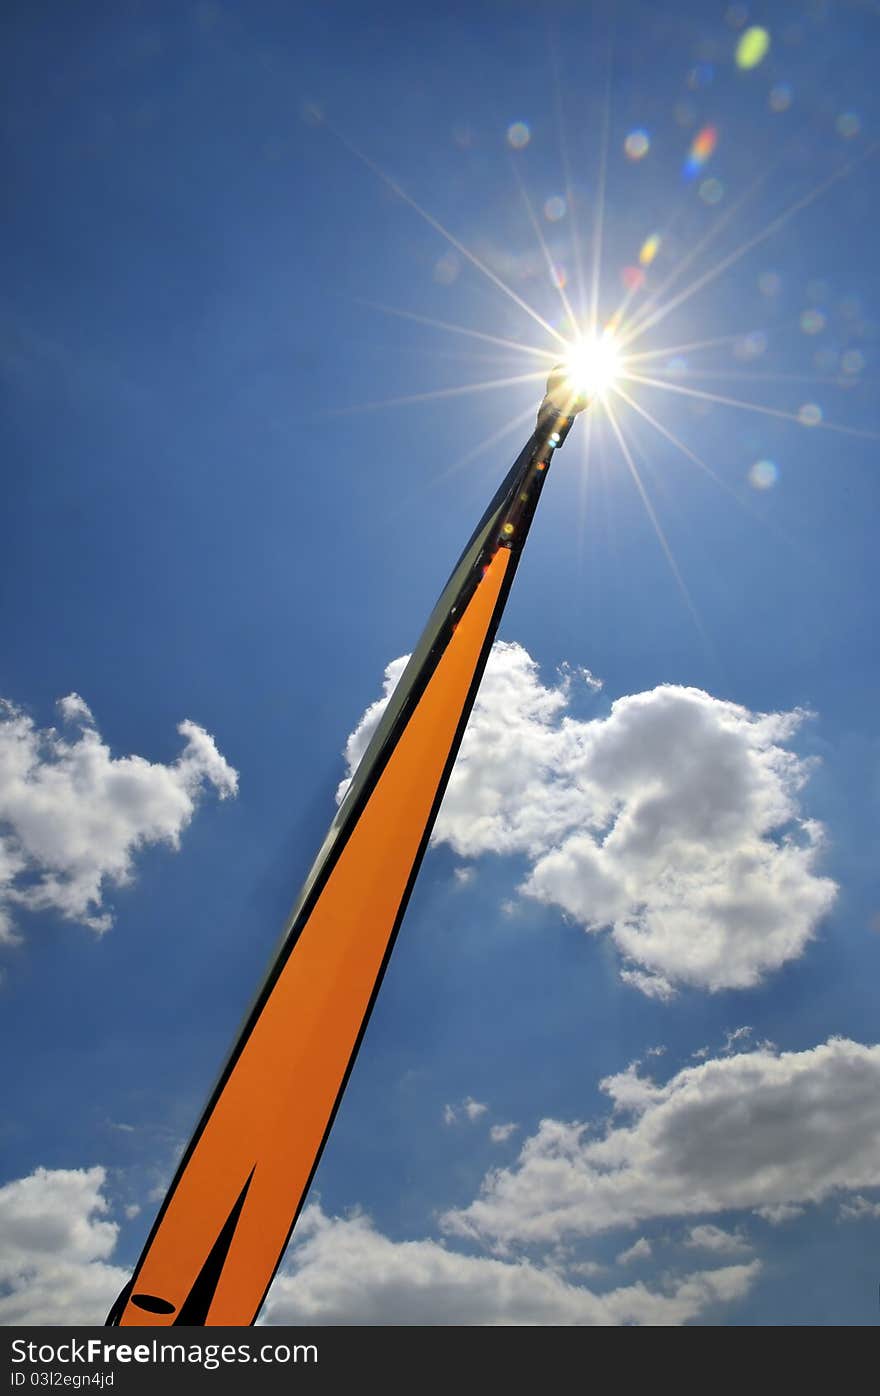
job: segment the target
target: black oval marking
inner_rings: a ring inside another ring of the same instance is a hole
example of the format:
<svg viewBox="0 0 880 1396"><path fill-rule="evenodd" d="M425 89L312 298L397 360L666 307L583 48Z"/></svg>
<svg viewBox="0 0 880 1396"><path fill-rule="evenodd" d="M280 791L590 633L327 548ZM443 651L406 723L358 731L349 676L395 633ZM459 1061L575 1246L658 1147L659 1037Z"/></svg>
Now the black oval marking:
<svg viewBox="0 0 880 1396"><path fill-rule="evenodd" d="M176 1306L159 1297L142 1293L131 1295L131 1303L146 1311L158 1314L170 1314L175 1312Z"/></svg>

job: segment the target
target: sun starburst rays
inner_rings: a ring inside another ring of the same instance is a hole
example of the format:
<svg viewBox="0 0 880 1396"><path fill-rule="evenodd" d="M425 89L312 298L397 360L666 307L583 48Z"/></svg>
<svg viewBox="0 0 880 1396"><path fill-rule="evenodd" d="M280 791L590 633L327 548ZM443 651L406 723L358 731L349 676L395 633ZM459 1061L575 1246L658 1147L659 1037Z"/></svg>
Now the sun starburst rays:
<svg viewBox="0 0 880 1396"><path fill-rule="evenodd" d="M481 247L479 255L342 133L334 135L493 289L533 326L529 339L418 312L363 300L362 304L387 315L504 351L526 371L410 393L339 410L349 412L419 404L516 389L515 410L500 422L494 408L487 436L434 478L436 484L482 455L527 421L534 408L523 409L524 393L564 366L574 400L585 396L589 401L578 490L579 546L583 542L593 458L603 418L632 480L687 609L709 647L699 616L638 468L625 423L642 419L664 442L752 514L760 517L718 471L639 398L666 394L670 407L688 401L865 439L880 440L880 434L862 425L827 420L816 403L792 408L695 386L713 380L770 385L812 383L852 389L866 380L839 372L775 372L749 361L765 352L765 330L703 335L694 310L695 299L789 225L880 149L880 141L816 181L806 192L792 198L758 230L747 232L734 247L723 248L722 238L749 209L756 193L766 185L774 164L754 176L745 189L692 245L681 247L671 260L667 251L659 278L653 261L659 248L664 248L681 213L683 200L645 241L636 271L612 314L602 308L610 161L612 49L609 35L605 63L591 207L582 205L573 176L572 146L566 135L557 54L554 85L556 129L564 177L565 198L556 200L569 220L569 239L578 305L573 306L558 262L560 244L546 235L516 147L512 154L513 178L543 267L559 304L558 320L546 315L515 288L516 272ZM685 329L657 343L658 327L674 318ZM714 356L731 348L738 363L719 366ZM548 347L532 342L536 325L549 340ZM720 251L707 266L705 258L720 244ZM700 356L695 367L684 356Z"/></svg>

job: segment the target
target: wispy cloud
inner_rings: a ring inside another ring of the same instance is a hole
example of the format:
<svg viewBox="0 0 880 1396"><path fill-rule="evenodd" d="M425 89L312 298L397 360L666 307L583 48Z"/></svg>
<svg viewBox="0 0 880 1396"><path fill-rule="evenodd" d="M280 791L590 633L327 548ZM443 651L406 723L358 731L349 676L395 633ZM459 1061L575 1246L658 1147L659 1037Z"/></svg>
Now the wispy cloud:
<svg viewBox="0 0 880 1396"><path fill-rule="evenodd" d="M741 1233L728 1231L716 1225L706 1224L692 1227L684 1241L686 1247L704 1250L723 1255L743 1255L752 1251L751 1243Z"/></svg>
<svg viewBox="0 0 880 1396"><path fill-rule="evenodd" d="M490 1138L493 1143L502 1143L507 1142L519 1127L516 1123L510 1122L496 1125L490 1126Z"/></svg>
<svg viewBox="0 0 880 1396"><path fill-rule="evenodd" d="M470 1097L468 1097L457 1106L446 1104L443 1111L444 1124L451 1125L463 1118L472 1124L488 1112L489 1106Z"/></svg>
<svg viewBox="0 0 880 1396"><path fill-rule="evenodd" d="M632 1245L617 1255L616 1260L617 1265L626 1265L651 1258L653 1252L650 1241L646 1237L641 1237Z"/></svg>

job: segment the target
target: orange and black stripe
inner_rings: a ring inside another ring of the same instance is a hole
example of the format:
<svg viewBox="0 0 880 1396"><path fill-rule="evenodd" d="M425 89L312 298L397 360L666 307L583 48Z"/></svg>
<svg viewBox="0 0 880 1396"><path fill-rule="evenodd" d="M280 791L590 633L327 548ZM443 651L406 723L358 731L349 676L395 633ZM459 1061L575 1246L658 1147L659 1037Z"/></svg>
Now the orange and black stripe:
<svg viewBox="0 0 880 1396"><path fill-rule="evenodd" d="M272 963L177 1170L131 1279L106 1320L111 1325L250 1325L260 1310L306 1196L360 1046L460 744L559 434L541 422L494 497L465 549L388 704L296 902Z"/></svg>

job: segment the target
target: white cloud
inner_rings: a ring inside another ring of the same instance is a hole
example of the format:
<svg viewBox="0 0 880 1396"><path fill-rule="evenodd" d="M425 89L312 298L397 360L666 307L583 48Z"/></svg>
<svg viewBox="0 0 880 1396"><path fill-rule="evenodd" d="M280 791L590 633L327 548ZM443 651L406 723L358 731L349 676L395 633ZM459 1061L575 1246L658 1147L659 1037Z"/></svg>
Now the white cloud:
<svg viewBox="0 0 880 1396"><path fill-rule="evenodd" d="M297 1227L296 1238L269 1293L261 1321L272 1325L608 1325L631 1324L670 1325L685 1323L715 1304L730 1302L745 1295L760 1271L757 1263L710 1270L670 1280L661 1292L638 1284L599 1295L564 1280L555 1271L524 1262L508 1263L492 1258L463 1256L432 1240L394 1242L377 1231L365 1215L331 1218L314 1204L305 1211Z"/></svg>
<svg viewBox="0 0 880 1396"><path fill-rule="evenodd" d="M58 703L64 720L80 729L72 739L53 728L38 730L32 719L9 703L0 701L0 890L0 939L15 940L12 909L50 910L102 932L112 924L112 913L103 906L107 884L122 885L132 880L134 853L146 844L162 842L178 849L182 832L190 822L206 783L213 786L221 798L236 794L238 775L220 754L211 736L190 720L178 725L186 744L173 764L152 763L139 756L113 757L97 731L89 708L76 693Z"/></svg>
<svg viewBox="0 0 880 1396"><path fill-rule="evenodd" d="M517 1124L512 1122L494 1125L490 1128L490 1138L493 1143L503 1143L507 1141L518 1128Z"/></svg>
<svg viewBox="0 0 880 1396"><path fill-rule="evenodd" d="M456 882L459 886L465 886L471 883L475 877L476 871L473 865L467 865L455 868L454 874Z"/></svg>
<svg viewBox="0 0 880 1396"><path fill-rule="evenodd" d="M802 1216L805 1210L803 1206L791 1203L778 1203L755 1208L755 1214L774 1226L778 1226Z"/></svg>
<svg viewBox="0 0 880 1396"><path fill-rule="evenodd" d="M394 1242L379 1233L364 1215L330 1218L314 1203L305 1210L283 1265L270 1291L261 1321L272 1324L527 1324L681 1324L700 1315L709 1307L743 1297L759 1273L759 1265L729 1267L664 1279L661 1288L652 1291L640 1284L597 1295L540 1266L464 1256L435 1241ZM108 1262L117 1243L118 1226L109 1219L103 1167L65 1170L36 1169L30 1176L0 1186L0 1325L100 1325L130 1273Z"/></svg>
<svg viewBox="0 0 880 1396"><path fill-rule="evenodd" d="M654 970L649 973L632 969L621 969L620 974L620 979L650 998L654 998L666 1003L675 997L676 989L666 978Z"/></svg>
<svg viewBox="0 0 880 1396"><path fill-rule="evenodd" d="M856 1195L850 1202L843 1202L839 1209L839 1215L841 1219L849 1220L880 1219L880 1201L872 1202L860 1195Z"/></svg>
<svg viewBox="0 0 880 1396"><path fill-rule="evenodd" d="M724 1046L722 1050L726 1053L730 1053L739 1050L740 1045L746 1046L749 1038L753 1037L753 1027L745 1025L726 1033Z"/></svg>
<svg viewBox="0 0 880 1396"><path fill-rule="evenodd" d="M646 1237L641 1237L634 1244L617 1255L615 1263L619 1265L626 1265L641 1260L650 1258L652 1254L652 1247L650 1242Z"/></svg>
<svg viewBox="0 0 880 1396"><path fill-rule="evenodd" d="M479 1118L488 1111L488 1106L484 1103L478 1102L469 1096L463 1104L462 1108L469 1121L473 1122Z"/></svg>
<svg viewBox="0 0 880 1396"><path fill-rule="evenodd" d="M337 805L341 803L353 775L381 718L383 712L407 664L409 655L394 660L386 667L383 688L383 697L375 702L367 708L356 728L348 738L344 750L348 773L337 789L336 796Z"/></svg>
<svg viewBox="0 0 880 1396"><path fill-rule="evenodd" d="M772 1052L777 1050L777 1044L768 1039L755 1039L754 1030L751 1026L742 1026L725 1033L725 1041L721 1051L725 1054L731 1054L741 1051L764 1050Z"/></svg>
<svg viewBox="0 0 880 1396"><path fill-rule="evenodd" d="M696 689L668 685L617 700L606 717L583 722L568 713L575 684L585 676L562 670L556 686L543 685L533 660L520 645L499 642L495 644L433 835L464 859L487 853L525 855L531 867L520 892L557 907L593 932L609 929L624 961L624 979L643 993L668 999L680 984L714 990L749 987L802 952L834 900L836 884L815 872L824 837L821 825L803 815L798 800L811 766L785 747L807 715L801 711L760 715ZM350 772L362 753L406 660L398 659L386 670L385 697L369 708L345 747Z"/></svg>
<svg viewBox="0 0 880 1396"><path fill-rule="evenodd" d="M0 1325L101 1324L117 1294L129 1277L128 1272L107 1263L116 1243L118 1226L104 1217L109 1207L102 1193L106 1173L102 1167L53 1171L38 1167L30 1176L0 1186Z"/></svg>
<svg viewBox="0 0 880 1396"><path fill-rule="evenodd" d="M70 722L80 722L87 725L93 725L94 719L90 709L81 696L74 692L58 700L58 707L64 720Z"/></svg>
<svg viewBox="0 0 880 1396"><path fill-rule="evenodd" d="M739 1233L728 1231L716 1225L706 1224L691 1228L684 1242L686 1247L705 1250L722 1255L742 1255L748 1253L752 1248L748 1240Z"/></svg>
<svg viewBox="0 0 880 1396"><path fill-rule="evenodd" d="M515 1165L488 1173L478 1198L465 1208L447 1212L440 1221L447 1232L474 1238L503 1252L513 1243L551 1244L568 1235L584 1235L660 1217L691 1216L757 1208L769 1220L781 1219L777 1210L821 1201L836 1191L880 1186L880 1046L869 1047L844 1039L833 1039L810 1050L775 1055L764 1050L727 1056L684 1069L660 1086L631 1068L600 1083L614 1103L615 1113L601 1136L584 1124L545 1120L523 1146Z"/></svg>
<svg viewBox="0 0 880 1396"><path fill-rule="evenodd" d="M456 1107L446 1103L443 1112L444 1123L448 1125L456 1123L462 1116L472 1123L488 1112L488 1105L477 1101L472 1098L468 1097Z"/></svg>

